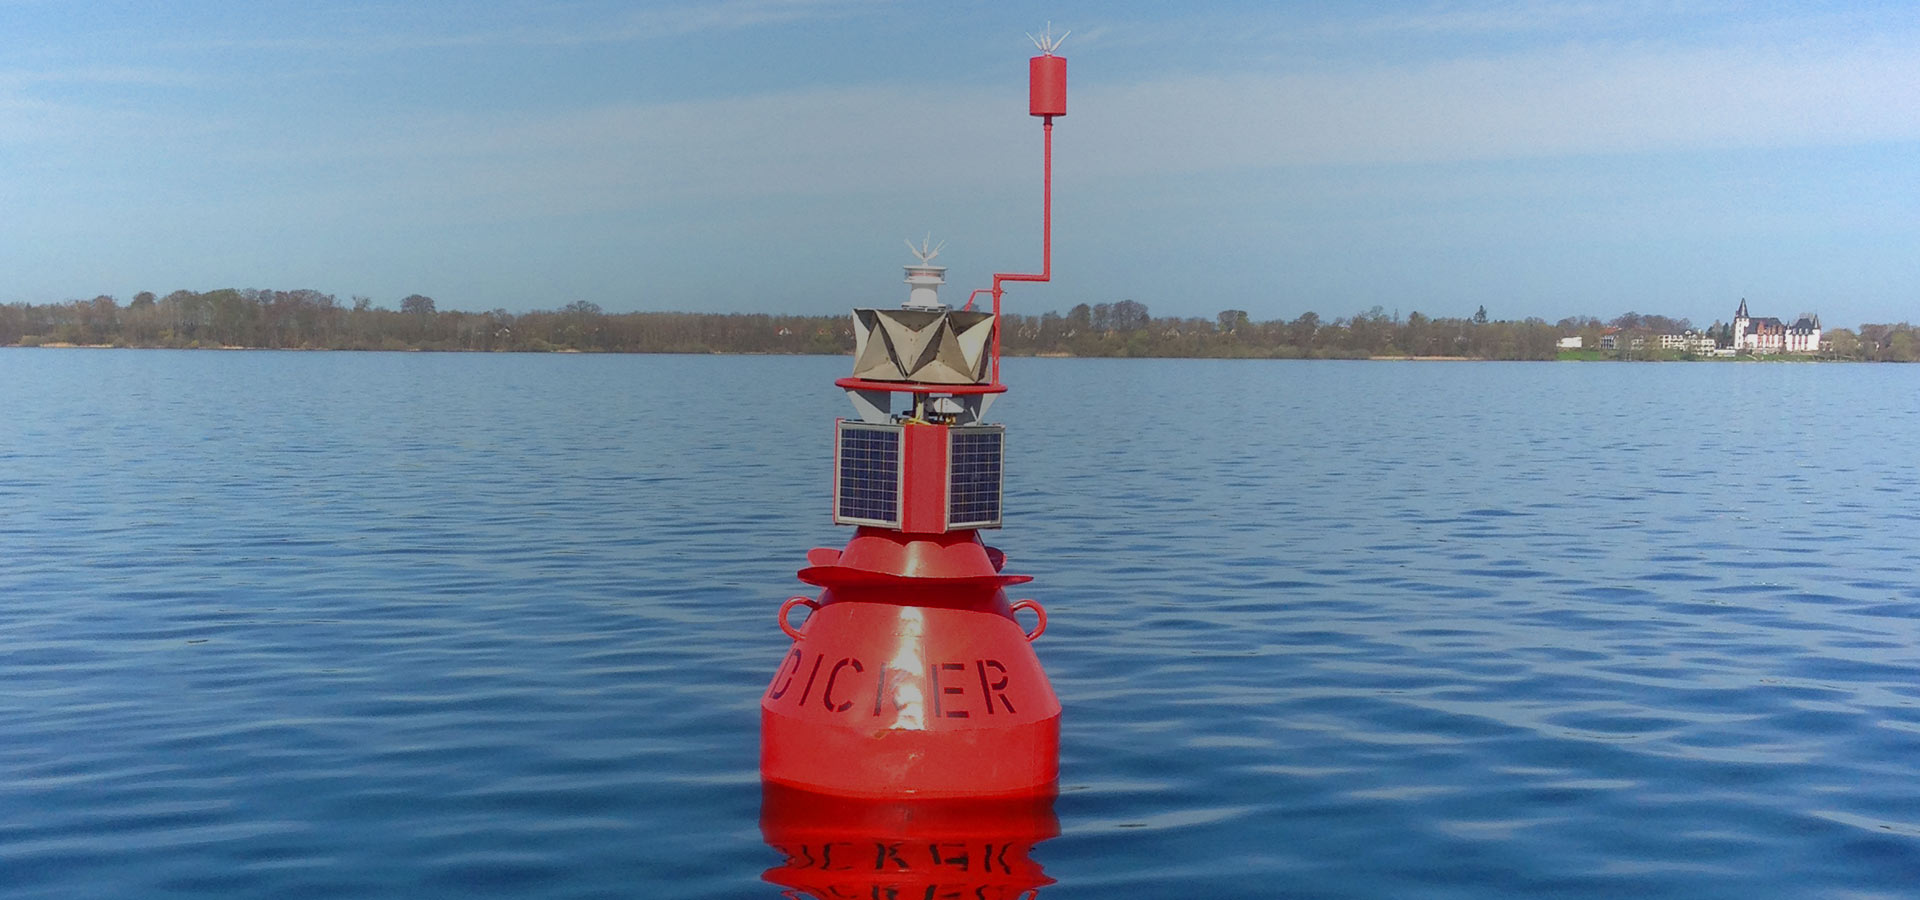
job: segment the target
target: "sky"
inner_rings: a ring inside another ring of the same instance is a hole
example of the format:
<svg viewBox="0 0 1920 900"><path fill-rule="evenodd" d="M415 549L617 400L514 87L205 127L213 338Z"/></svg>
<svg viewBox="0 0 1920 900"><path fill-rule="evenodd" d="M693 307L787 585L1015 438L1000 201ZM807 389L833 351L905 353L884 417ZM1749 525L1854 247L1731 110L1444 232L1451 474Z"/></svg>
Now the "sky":
<svg viewBox="0 0 1920 900"><path fill-rule="evenodd" d="M944 240L950 302L1001 273L1040 267L1041 127L1026 112L1027 32L1068 31L1069 113L1055 123L1054 282L1009 287L1006 309L1027 314L1131 298L1158 316L1212 316L1232 307L1261 320L1384 312L1507 319L1657 313L1707 323L1728 318L1742 297L1757 316L1818 312L1829 327L1920 319L1920 4L1861 2L1162 3L1158 2L917 3L876 0L717 0L713 2L85 2L0 0L0 304L232 287L311 288L388 307L417 292L446 309L551 309L582 299L607 309L826 314L905 300L903 238Z"/></svg>

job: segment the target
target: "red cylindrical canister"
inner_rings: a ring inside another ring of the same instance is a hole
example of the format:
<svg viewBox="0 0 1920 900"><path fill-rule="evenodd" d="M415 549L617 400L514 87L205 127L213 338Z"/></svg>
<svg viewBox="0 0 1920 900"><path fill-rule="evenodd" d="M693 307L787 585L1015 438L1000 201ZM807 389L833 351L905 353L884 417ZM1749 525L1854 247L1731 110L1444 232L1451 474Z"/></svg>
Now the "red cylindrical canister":
<svg viewBox="0 0 1920 900"><path fill-rule="evenodd" d="M1066 115L1067 61L1063 57L1048 55L1030 58L1030 116L1062 116Z"/></svg>

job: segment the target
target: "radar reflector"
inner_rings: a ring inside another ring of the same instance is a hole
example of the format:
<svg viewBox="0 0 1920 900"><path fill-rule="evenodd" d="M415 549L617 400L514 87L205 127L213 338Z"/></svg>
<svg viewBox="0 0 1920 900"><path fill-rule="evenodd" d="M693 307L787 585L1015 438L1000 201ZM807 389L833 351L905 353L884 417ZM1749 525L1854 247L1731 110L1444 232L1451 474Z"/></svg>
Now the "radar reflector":
<svg viewBox="0 0 1920 900"><path fill-rule="evenodd" d="M991 313L948 309L888 309L864 308L854 310L856 356L853 377L877 381L907 381L928 384L980 384L988 381L989 346L995 318Z"/></svg>

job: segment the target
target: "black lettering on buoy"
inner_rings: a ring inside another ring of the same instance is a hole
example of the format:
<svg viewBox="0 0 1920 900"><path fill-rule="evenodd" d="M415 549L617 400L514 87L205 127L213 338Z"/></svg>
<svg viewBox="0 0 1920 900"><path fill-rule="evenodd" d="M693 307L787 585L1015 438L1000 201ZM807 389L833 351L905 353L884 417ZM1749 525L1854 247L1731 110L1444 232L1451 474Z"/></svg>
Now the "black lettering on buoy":
<svg viewBox="0 0 1920 900"><path fill-rule="evenodd" d="M999 845L999 852L995 855L993 843L984 846L985 857L987 861L986 871L991 873L993 862L997 860L1002 872L1008 875L1012 874L1011 869L1005 858L1007 851L1013 847L1012 843Z"/></svg>
<svg viewBox="0 0 1920 900"><path fill-rule="evenodd" d="M801 663L802 657L802 651L795 647L790 653L785 661L781 664L780 671L776 672L775 680L777 683L783 670L786 675L786 681L770 688L769 699L777 701L786 693Z"/></svg>
<svg viewBox="0 0 1920 900"><path fill-rule="evenodd" d="M813 864L809 845L804 844L798 845L798 850L793 849L793 845L781 844L769 844L775 851L783 855L786 865L796 868L811 868Z"/></svg>
<svg viewBox="0 0 1920 900"><path fill-rule="evenodd" d="M824 653L816 658L814 665L810 671L809 679L804 688L802 693L796 702L799 705L804 705L810 693L812 687L817 676L818 670L824 660Z"/></svg>
<svg viewBox="0 0 1920 900"><path fill-rule="evenodd" d="M842 669L850 666L855 673L863 672L863 665L856 659L848 657L837 662L835 666L831 669L829 679L823 689L822 701L824 706L831 711L838 712L845 712L853 705L851 700L843 701L836 705L832 699L834 687Z"/></svg>
<svg viewBox="0 0 1920 900"><path fill-rule="evenodd" d="M1015 708L1005 693L1010 681L1010 677L1005 666L997 660L985 659L977 659L976 664L987 709L989 715L994 714L993 702L996 698L1003 704L1006 712L1010 714L1015 713ZM989 683L987 671L989 666L1001 674L998 683Z"/></svg>
<svg viewBox="0 0 1920 900"><path fill-rule="evenodd" d="M899 856L900 844L896 842L891 844L875 841L876 855L874 866L874 871L885 871L887 862L891 859L896 871L910 871L910 866Z"/></svg>
<svg viewBox="0 0 1920 900"><path fill-rule="evenodd" d="M964 871L969 868L969 856L967 852L967 845L963 843L942 843L937 842L928 844L929 854L935 867L953 867Z"/></svg>
<svg viewBox="0 0 1920 900"><path fill-rule="evenodd" d="M836 842L822 843L819 869L823 871L851 871L855 866L851 863L844 864L836 867L832 860L832 855L835 847L844 846L848 848L847 852L852 853L853 845L849 842Z"/></svg>
<svg viewBox="0 0 1920 900"><path fill-rule="evenodd" d="M941 695L964 695L964 689L957 687L944 687L940 684L939 672L943 670L954 671L964 670L964 663L942 663L929 668L929 680L934 702L934 715L956 718L967 718L970 714L965 710L949 710L942 712Z"/></svg>

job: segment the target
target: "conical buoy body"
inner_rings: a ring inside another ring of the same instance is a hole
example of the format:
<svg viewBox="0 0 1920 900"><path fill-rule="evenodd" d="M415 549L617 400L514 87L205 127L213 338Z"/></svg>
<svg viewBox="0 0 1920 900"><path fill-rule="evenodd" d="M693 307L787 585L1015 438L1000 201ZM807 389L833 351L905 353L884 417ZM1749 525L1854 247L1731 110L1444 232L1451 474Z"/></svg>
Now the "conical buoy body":
<svg viewBox="0 0 1920 900"><path fill-rule="evenodd" d="M1060 705L1002 586L1027 579L997 574L992 561L998 557L971 532L915 536L863 528L844 553L817 549L801 578L826 587L817 601L797 597L788 604L813 608L762 697L761 773L768 782L841 796L884 798L1008 797L1050 793L1057 779ZM1044 628L1044 612L1027 600L1016 606L1037 611Z"/></svg>

